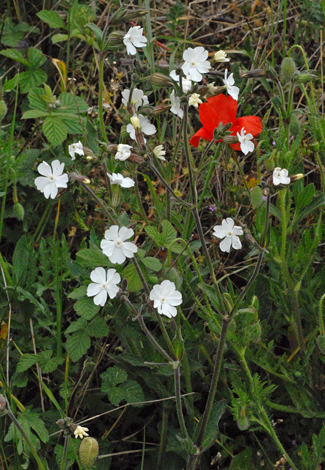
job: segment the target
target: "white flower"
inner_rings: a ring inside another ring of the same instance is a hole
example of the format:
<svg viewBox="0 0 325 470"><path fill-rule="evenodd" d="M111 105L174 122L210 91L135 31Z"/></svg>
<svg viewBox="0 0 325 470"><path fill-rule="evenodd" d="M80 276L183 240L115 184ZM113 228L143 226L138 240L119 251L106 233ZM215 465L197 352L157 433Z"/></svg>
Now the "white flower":
<svg viewBox="0 0 325 470"><path fill-rule="evenodd" d="M208 72L211 67L210 63L206 60L208 57L208 52L202 47L196 47L195 49L189 48L185 50L183 54L183 58L185 62L182 66L182 69L187 78L192 80L196 82L200 82L203 78L201 74Z"/></svg>
<svg viewBox="0 0 325 470"><path fill-rule="evenodd" d="M170 99L172 106L170 110L173 113L177 115L182 119L184 113L180 106L180 98L176 96L175 97L175 92L174 89L170 95Z"/></svg>
<svg viewBox="0 0 325 470"><path fill-rule="evenodd" d="M241 130L241 133L237 132L237 136L240 144L241 151L246 155L250 152L254 151L255 146L253 142L250 141L255 137L253 135L249 133L247 134L243 127Z"/></svg>
<svg viewBox="0 0 325 470"><path fill-rule="evenodd" d="M67 174L62 174L65 164L63 163L61 164L59 160L55 160L51 163L52 169L46 162L42 162L37 169L42 176L35 179L35 184L38 190L44 193L44 196L48 199L50 196L53 200L57 196L58 192L58 188L67 188L68 176Z"/></svg>
<svg viewBox="0 0 325 470"><path fill-rule="evenodd" d="M157 132L156 131L156 127L152 124L150 123L148 118L140 114L138 116L134 115L133 118L138 117L138 119L140 123L140 128L142 132L143 133L147 135L152 135ZM128 124L126 129L132 139L136 140L135 129L132 123ZM144 143L146 143L146 139L144 139Z"/></svg>
<svg viewBox="0 0 325 470"><path fill-rule="evenodd" d="M235 249L239 249L243 247L237 235L243 235L243 231L241 227L235 226L232 218L227 218L222 221L222 225L215 226L213 235L219 238L223 238L222 242L220 243L220 247L221 251L230 253L231 245Z"/></svg>
<svg viewBox="0 0 325 470"><path fill-rule="evenodd" d="M122 264L126 258L132 258L138 249L134 243L125 241L134 235L133 229L129 229L123 226L119 231L119 226L115 225L105 231L104 239L102 240L100 245L103 253L108 257L111 263L116 264Z"/></svg>
<svg viewBox="0 0 325 470"><path fill-rule="evenodd" d="M93 282L88 285L87 292L88 297L94 297L93 302L97 305L104 306L107 300L108 295L111 299L115 298L120 288L116 285L122 280L120 276L115 269L108 269L106 274L105 268L98 267L90 273L90 278Z"/></svg>
<svg viewBox="0 0 325 470"><path fill-rule="evenodd" d="M280 167L276 167L273 172L273 184L276 185L282 184L285 185L290 183L291 181L290 177L288 177L288 170L286 169L281 169Z"/></svg>
<svg viewBox="0 0 325 470"><path fill-rule="evenodd" d="M124 36L123 41L126 46L128 54L135 55L137 51L136 50L137 47L140 48L146 47L147 39L147 38L143 36L143 30L144 29L139 26L134 26L136 27L131 27L126 35Z"/></svg>
<svg viewBox="0 0 325 470"><path fill-rule="evenodd" d="M182 77L182 88L184 93L187 93L192 87L192 81L186 78ZM178 83L180 82L180 77L177 75L175 70L174 69L171 73L170 71L170 77L175 81Z"/></svg>
<svg viewBox="0 0 325 470"><path fill-rule="evenodd" d="M147 96L145 95L144 94L142 90L135 88L134 88L132 92L132 95L130 100L130 104L135 106L136 110L141 106L144 105L148 105L149 103ZM129 89L125 89L122 93L122 102L126 107L128 104L130 95L130 91Z"/></svg>
<svg viewBox="0 0 325 470"><path fill-rule="evenodd" d="M82 156L84 155L83 146L83 145L80 140L79 142L75 143L73 143L70 145L69 146L69 153L73 161L74 159L75 161L75 153Z"/></svg>
<svg viewBox="0 0 325 470"><path fill-rule="evenodd" d="M202 103L202 100L200 99L200 95L196 93L192 93L194 94L190 95L189 100L188 102L189 106L195 106L193 107L198 108L198 105Z"/></svg>
<svg viewBox="0 0 325 470"><path fill-rule="evenodd" d="M83 439L83 437L88 436L90 435L85 431L89 431L89 429L85 427L78 425L75 430L74 432L75 438L78 438Z"/></svg>
<svg viewBox="0 0 325 470"><path fill-rule="evenodd" d="M161 284L158 284L154 286L150 293L150 300L154 300L154 307L157 308L159 314L163 314L170 318L177 316L177 310L178 309L174 308L182 303L182 294L176 290L176 287L174 283L168 280L164 280Z"/></svg>
<svg viewBox="0 0 325 470"><path fill-rule="evenodd" d="M130 149L133 147L125 144L119 144L117 147L117 152L115 155L115 159L117 160L124 161L128 159L130 157L131 153Z"/></svg>
<svg viewBox="0 0 325 470"><path fill-rule="evenodd" d="M130 188L134 186L136 184L135 183L132 179L127 177L123 177L120 173L115 173L111 174L107 173L108 176L110 180L111 185L117 184L121 186L123 188Z"/></svg>
<svg viewBox="0 0 325 470"><path fill-rule="evenodd" d="M239 90L240 89L236 86L234 86L235 80L234 82L233 73L230 74L228 78L227 76L228 72L227 68L225 71L225 77L223 80L224 84L227 88L227 91L230 96L235 100L238 100Z"/></svg>
<svg viewBox="0 0 325 470"><path fill-rule="evenodd" d="M164 155L166 155L166 151L164 149L163 145L159 145L154 148L153 152L156 157L157 158L163 161L165 161Z"/></svg>
<svg viewBox="0 0 325 470"><path fill-rule="evenodd" d="M228 62L231 60L228 58L226 58L227 54L224 51L220 50L214 54L214 59L216 62L220 62L225 63L223 62Z"/></svg>

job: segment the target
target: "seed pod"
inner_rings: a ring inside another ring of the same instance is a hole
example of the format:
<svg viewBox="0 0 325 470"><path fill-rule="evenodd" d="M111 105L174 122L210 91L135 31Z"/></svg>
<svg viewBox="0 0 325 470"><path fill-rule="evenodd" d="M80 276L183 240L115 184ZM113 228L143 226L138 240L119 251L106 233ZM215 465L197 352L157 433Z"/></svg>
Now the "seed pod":
<svg viewBox="0 0 325 470"><path fill-rule="evenodd" d="M13 211L14 215L18 220L22 221L24 218L24 207L18 202L14 204Z"/></svg>
<svg viewBox="0 0 325 470"><path fill-rule="evenodd" d="M167 76L161 73L153 73L149 78L150 81L152 85L159 87L168 87L173 86L173 81Z"/></svg>
<svg viewBox="0 0 325 470"><path fill-rule="evenodd" d="M90 469L94 464L97 459L99 452L99 446L97 440L91 437L85 437L81 442L79 448L79 456L81 464L84 469Z"/></svg>
<svg viewBox="0 0 325 470"><path fill-rule="evenodd" d="M237 425L239 429L239 430L244 431L248 429L250 425L250 423L249 419L245 416L241 416L237 421Z"/></svg>
<svg viewBox="0 0 325 470"><path fill-rule="evenodd" d="M292 58L291 57L287 57L283 59L281 66L281 76L284 82L287 83L291 80L296 71L296 65Z"/></svg>
<svg viewBox="0 0 325 470"><path fill-rule="evenodd" d="M291 133L294 137L298 136L299 133L301 128L300 125L300 123L296 115L297 114L291 114L290 120L290 124L289 129Z"/></svg>

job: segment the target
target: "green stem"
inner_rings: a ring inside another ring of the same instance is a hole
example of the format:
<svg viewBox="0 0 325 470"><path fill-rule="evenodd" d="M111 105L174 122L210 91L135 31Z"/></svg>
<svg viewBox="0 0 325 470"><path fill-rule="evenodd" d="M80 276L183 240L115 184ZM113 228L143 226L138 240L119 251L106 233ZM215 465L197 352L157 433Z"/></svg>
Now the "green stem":
<svg viewBox="0 0 325 470"><path fill-rule="evenodd" d="M183 437L189 439L188 433L187 430L185 423L182 406L181 399L181 393L180 374L180 365L175 369L174 374L175 385L176 407L178 419Z"/></svg>
<svg viewBox="0 0 325 470"><path fill-rule="evenodd" d="M194 402L192 385L191 378L191 372L185 347L184 346L183 354L182 363L184 370L185 380L187 393L189 394L188 397L189 407L190 405L192 419L194 419Z"/></svg>
<svg viewBox="0 0 325 470"><path fill-rule="evenodd" d="M103 115L103 97L104 75L104 61L105 55L101 52L99 56L99 107L98 111L99 111L98 117L99 115L99 120L101 133L102 137L107 145L109 145L109 141L108 141L105 129L105 127Z"/></svg>
<svg viewBox="0 0 325 470"><path fill-rule="evenodd" d="M56 244L55 255L55 268L56 290L56 309L57 313L56 317L57 329L56 327L57 333L57 356L60 357L62 356L62 283L60 273L60 242L58 239L57 241L53 240Z"/></svg>
<svg viewBox="0 0 325 470"><path fill-rule="evenodd" d="M173 358L173 361L177 360L174 350L173 345L170 339L166 329L163 321L160 314L155 309L156 317L163 335L166 342L168 346L169 350L170 353Z"/></svg>
<svg viewBox="0 0 325 470"><path fill-rule="evenodd" d="M109 221L112 225L116 225L117 223L113 218L108 209L105 203L97 197L95 193L89 188L89 186L84 183L80 182L79 182L85 191L89 193L96 202L101 208L107 217Z"/></svg>
<svg viewBox="0 0 325 470"><path fill-rule="evenodd" d="M149 225L149 221L145 212L142 202L141 196L140 194L138 180L137 175L137 171L135 170L133 174L134 180L135 182L136 196L139 208L140 211L143 218L147 225Z"/></svg>
<svg viewBox="0 0 325 470"><path fill-rule="evenodd" d="M286 210L285 203L287 188L283 188L283 189L279 191L280 198L281 212L282 221L281 225L282 233L281 239L282 237L281 250L281 259L283 263L285 263L286 249L287 229Z"/></svg>
<svg viewBox="0 0 325 470"><path fill-rule="evenodd" d="M64 439L64 445L62 457L61 466L61 470L65 470L66 460L68 445L69 440L69 436L65 436Z"/></svg>
<svg viewBox="0 0 325 470"><path fill-rule="evenodd" d="M198 210L200 210L202 203L206 193L206 191L209 185L212 174L216 166L215 161L219 156L221 148L221 144L220 142L217 146L216 152L215 154L214 161L211 162L210 165L203 189L199 199L198 206Z"/></svg>
<svg viewBox="0 0 325 470"><path fill-rule="evenodd" d="M197 194L196 187L194 179L194 175L193 170L191 154L187 132L188 112L188 107L186 104L184 107L183 125L184 139L184 151L186 159L188 172L189 176L190 191L193 205L196 205L197 201Z"/></svg>
<svg viewBox="0 0 325 470"><path fill-rule="evenodd" d="M248 198L250 195L250 191L243 171L240 164L239 163L236 152L230 146L232 154L238 169L240 173L244 184L246 189L247 194Z"/></svg>
<svg viewBox="0 0 325 470"><path fill-rule="evenodd" d="M284 0L284 12L283 29L283 57L285 57L286 49L286 30L287 12L287 2L288 1Z"/></svg>
<svg viewBox="0 0 325 470"><path fill-rule="evenodd" d="M325 298L325 294L324 293L320 300L319 305L319 319L320 331L321 335L324 335L325 333L324 324L322 314L322 310L323 302Z"/></svg>
<svg viewBox="0 0 325 470"><path fill-rule="evenodd" d="M160 433L159 453L158 457L157 470L164 470L165 466L165 456L167 440L168 422L168 418L170 410L170 406L168 404L164 404L163 407L163 411L161 428Z"/></svg>
<svg viewBox="0 0 325 470"><path fill-rule="evenodd" d="M315 152L316 161L317 161L319 167L320 173L322 184L322 186L324 194L325 194L325 176L323 166L318 152Z"/></svg>

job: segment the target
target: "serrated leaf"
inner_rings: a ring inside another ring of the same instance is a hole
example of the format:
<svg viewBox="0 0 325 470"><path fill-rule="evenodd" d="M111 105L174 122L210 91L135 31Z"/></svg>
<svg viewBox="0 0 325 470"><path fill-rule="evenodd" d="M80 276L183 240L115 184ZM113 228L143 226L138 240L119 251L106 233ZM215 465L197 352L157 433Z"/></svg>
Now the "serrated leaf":
<svg viewBox="0 0 325 470"><path fill-rule="evenodd" d="M75 114L76 116L80 113L85 113L89 107L87 103L81 97L75 96L68 92L64 92L59 96L60 104L60 112L63 112Z"/></svg>
<svg viewBox="0 0 325 470"><path fill-rule="evenodd" d="M32 110L28 111L27 111L23 114L22 119L37 119L37 118L49 116L49 114L48 112L37 109Z"/></svg>
<svg viewBox="0 0 325 470"><path fill-rule="evenodd" d="M129 264L123 271L123 277L127 279L128 283L128 289L130 292L134 292L142 289L143 288L142 283L136 270L133 264Z"/></svg>
<svg viewBox="0 0 325 470"><path fill-rule="evenodd" d="M17 86L19 82L19 74L17 74L10 80L8 80L4 83L3 88L3 92L8 92L14 90Z"/></svg>
<svg viewBox="0 0 325 470"><path fill-rule="evenodd" d="M79 331L70 336L67 338L66 345L67 350L72 360L72 361L76 361L80 359L87 351L90 347L91 343L90 338L85 331Z"/></svg>
<svg viewBox="0 0 325 470"><path fill-rule="evenodd" d="M77 253L76 258L77 262L83 266L89 269L94 269L99 266L106 267L113 267L113 264L111 263L106 255L104 255L100 248L96 246L92 246L89 250L88 248L81 250Z"/></svg>
<svg viewBox="0 0 325 470"><path fill-rule="evenodd" d="M95 317L92 321L88 323L87 330L88 334L91 336L98 337L102 337L107 336L108 332L108 326L104 319L100 317Z"/></svg>
<svg viewBox="0 0 325 470"><path fill-rule="evenodd" d="M204 439L202 443L202 447L205 451L214 444L219 434L218 425L221 417L224 413L226 409L226 400L221 400L221 401L214 403L208 423L205 431L205 435Z"/></svg>
<svg viewBox="0 0 325 470"><path fill-rule="evenodd" d="M33 47L28 48L28 59L30 64L30 68L37 69L43 65L46 61L47 60L43 53L40 50Z"/></svg>
<svg viewBox="0 0 325 470"><path fill-rule="evenodd" d="M73 290L68 296L68 298L74 299L74 300L82 298L86 296L87 290L87 286L82 286Z"/></svg>
<svg viewBox="0 0 325 470"><path fill-rule="evenodd" d="M74 308L77 314L81 316L83 318L87 320L91 319L92 318L96 315L100 308L100 306L99 305L95 305L92 298L84 297L76 302L74 305Z"/></svg>
<svg viewBox="0 0 325 470"><path fill-rule="evenodd" d="M28 354L26 353L21 356L18 363L16 371L21 373L27 370L35 364L38 360L37 355L33 354Z"/></svg>
<svg viewBox="0 0 325 470"><path fill-rule="evenodd" d="M19 81L21 88L22 93L28 93L31 89L36 87L46 82L47 78L46 74L43 70L39 69L33 70L35 69L29 69L26 71L21 73L19 79Z"/></svg>
<svg viewBox="0 0 325 470"><path fill-rule="evenodd" d="M218 309L220 308L219 301L216 293L214 288L213 287L206 284L200 283L198 285L199 289L206 293L208 297L212 304L213 305Z"/></svg>
<svg viewBox="0 0 325 470"><path fill-rule="evenodd" d="M84 318L80 318L77 320L72 322L66 330L65 333L69 334L80 330L84 330L87 328L88 322Z"/></svg>
<svg viewBox="0 0 325 470"><path fill-rule="evenodd" d="M31 108L44 111L45 112L47 112L47 104L43 98L42 97L43 93L44 95L44 90L42 90L38 88L34 88L29 92L28 97L29 102Z"/></svg>
<svg viewBox="0 0 325 470"><path fill-rule="evenodd" d="M0 54L6 57L14 60L26 66L27 67L29 67L29 63L27 59L22 55L22 53L15 49L7 49L5 50L0 52Z"/></svg>
<svg viewBox="0 0 325 470"><path fill-rule="evenodd" d="M110 367L100 376L102 380L101 388L101 392L108 393L112 390L111 389L124 382L128 379L128 376L126 371L120 367L116 366L112 366L114 367Z"/></svg>
<svg viewBox="0 0 325 470"><path fill-rule="evenodd" d="M150 269L151 269L156 272L160 271L162 268L162 264L157 258L151 257L145 257L147 258L142 258L142 260L141 260L144 265Z"/></svg>
<svg viewBox="0 0 325 470"><path fill-rule="evenodd" d="M59 118L53 117L47 117L44 122L43 125L43 130L44 134L49 141L55 146L56 146L63 142L67 137L67 132L66 127Z"/></svg>
<svg viewBox="0 0 325 470"><path fill-rule="evenodd" d="M85 118L78 118L78 116L73 116L73 118L61 117L61 120L64 124L66 128L68 134L83 134L84 130L84 128L80 120L84 120L83 121L84 126L86 123Z"/></svg>
<svg viewBox="0 0 325 470"><path fill-rule="evenodd" d="M58 33L60 34L56 34L52 36L52 43L55 44L60 42L67 41L68 39L68 35L66 34L62 34Z"/></svg>
<svg viewBox="0 0 325 470"><path fill-rule="evenodd" d="M54 11L42 10L36 14L41 20L48 24L52 28L65 28L65 24L63 20L60 15L56 12Z"/></svg>

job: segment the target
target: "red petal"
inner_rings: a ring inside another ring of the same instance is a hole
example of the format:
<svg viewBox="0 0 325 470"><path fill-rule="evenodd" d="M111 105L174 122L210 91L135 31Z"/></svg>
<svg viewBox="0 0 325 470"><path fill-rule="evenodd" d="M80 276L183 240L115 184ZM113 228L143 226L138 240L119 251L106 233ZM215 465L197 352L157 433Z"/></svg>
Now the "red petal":
<svg viewBox="0 0 325 470"><path fill-rule="evenodd" d="M245 116L247 117L242 117L235 120L233 127L238 126L239 128L239 132L238 130L239 133L244 126L246 133L249 133L256 137L261 133L262 129L262 124L260 118L256 116Z"/></svg>
<svg viewBox="0 0 325 470"><path fill-rule="evenodd" d="M208 141L212 141L213 137L213 133L211 133L206 129L203 127L197 131L192 137L190 140L190 144L195 147L198 147L200 138L201 138Z"/></svg>
<svg viewBox="0 0 325 470"><path fill-rule="evenodd" d="M207 99L207 103L200 104L199 113L201 122L206 129L212 134L214 130L222 121L223 126L231 121L233 124L236 118L237 105L237 101L230 96L226 96L222 94L218 95Z"/></svg>

